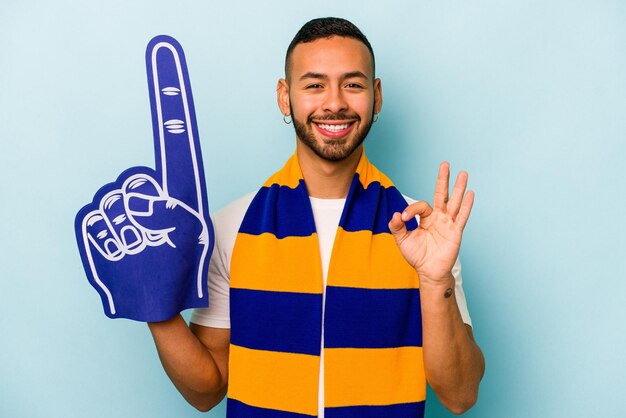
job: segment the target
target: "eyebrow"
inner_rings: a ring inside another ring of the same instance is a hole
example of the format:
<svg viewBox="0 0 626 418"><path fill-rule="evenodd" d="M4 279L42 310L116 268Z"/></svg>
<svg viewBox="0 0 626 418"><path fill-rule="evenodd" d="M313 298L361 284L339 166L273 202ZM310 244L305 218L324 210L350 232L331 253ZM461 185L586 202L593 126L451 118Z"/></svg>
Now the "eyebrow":
<svg viewBox="0 0 626 418"><path fill-rule="evenodd" d="M316 79L327 80L328 78L327 74L311 72L307 72L300 77L299 80L310 79L308 78ZM368 81L368 77L360 71L352 71L342 75L340 79L358 78L362 78Z"/></svg>

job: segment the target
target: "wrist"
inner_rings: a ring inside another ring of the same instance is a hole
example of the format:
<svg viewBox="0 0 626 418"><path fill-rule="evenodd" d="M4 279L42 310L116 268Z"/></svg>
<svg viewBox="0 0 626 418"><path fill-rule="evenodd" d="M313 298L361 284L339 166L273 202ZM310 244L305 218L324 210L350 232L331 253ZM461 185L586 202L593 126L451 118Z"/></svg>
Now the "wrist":
<svg viewBox="0 0 626 418"><path fill-rule="evenodd" d="M436 279L432 279L428 277L424 278L420 277L420 296L422 312L424 317L433 315L437 316L446 315L451 313L451 309L455 309L456 305L455 290L455 279L451 274Z"/></svg>
<svg viewBox="0 0 626 418"><path fill-rule="evenodd" d="M420 276L420 292L422 300L426 301L427 300L433 302L438 301L442 302L452 300L455 292L455 280L453 275L450 273L442 277L433 278L426 276Z"/></svg>
<svg viewBox="0 0 626 418"><path fill-rule="evenodd" d="M429 276L423 274L419 274L420 285L420 289L429 289L438 290L450 288L454 288L455 283L455 279L451 272L450 272L439 277L435 277Z"/></svg>

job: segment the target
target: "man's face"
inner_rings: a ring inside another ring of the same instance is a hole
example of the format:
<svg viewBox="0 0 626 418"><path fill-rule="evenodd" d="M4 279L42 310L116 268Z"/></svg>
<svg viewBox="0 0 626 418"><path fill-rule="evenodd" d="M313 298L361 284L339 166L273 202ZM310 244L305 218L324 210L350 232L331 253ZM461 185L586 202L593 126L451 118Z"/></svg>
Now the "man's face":
<svg viewBox="0 0 626 418"><path fill-rule="evenodd" d="M292 52L287 90L288 108L292 118L298 139L315 153L319 157L328 161L342 161L352 154L364 140L372 124L373 113L378 113L382 102L380 80L374 80L371 56L366 46L356 39L335 36L297 45Z"/></svg>

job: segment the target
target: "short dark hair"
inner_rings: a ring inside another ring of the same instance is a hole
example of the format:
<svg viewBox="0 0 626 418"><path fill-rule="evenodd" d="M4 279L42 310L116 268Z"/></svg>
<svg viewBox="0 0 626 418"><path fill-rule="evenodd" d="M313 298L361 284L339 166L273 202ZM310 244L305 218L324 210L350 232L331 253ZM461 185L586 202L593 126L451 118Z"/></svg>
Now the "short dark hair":
<svg viewBox="0 0 626 418"><path fill-rule="evenodd" d="M352 23L346 19L334 17L328 17L324 18L318 18L311 20L302 26L289 45L286 53L285 62L285 74L288 75L290 65L289 60L294 49L298 44L312 42L319 39L326 39L335 36L353 38L363 43L368 49L371 55L373 75L375 72L375 62L374 53L371 45L364 34Z"/></svg>

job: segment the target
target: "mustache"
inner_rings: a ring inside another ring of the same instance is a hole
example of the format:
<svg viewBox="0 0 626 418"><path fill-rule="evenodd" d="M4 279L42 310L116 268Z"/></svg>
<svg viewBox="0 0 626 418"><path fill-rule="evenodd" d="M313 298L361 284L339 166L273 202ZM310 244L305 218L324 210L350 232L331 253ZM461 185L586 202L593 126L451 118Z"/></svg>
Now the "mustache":
<svg viewBox="0 0 626 418"><path fill-rule="evenodd" d="M312 123L313 120L322 121L344 120L355 121L360 121L361 119L358 114L352 114L341 112L339 113L332 113L321 115L310 115L307 119L307 123Z"/></svg>

